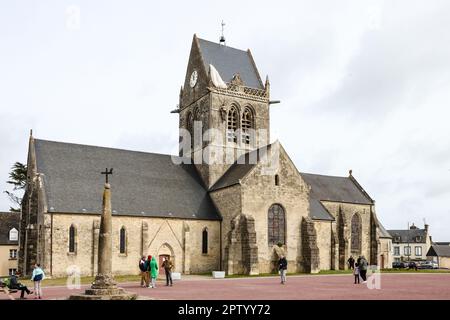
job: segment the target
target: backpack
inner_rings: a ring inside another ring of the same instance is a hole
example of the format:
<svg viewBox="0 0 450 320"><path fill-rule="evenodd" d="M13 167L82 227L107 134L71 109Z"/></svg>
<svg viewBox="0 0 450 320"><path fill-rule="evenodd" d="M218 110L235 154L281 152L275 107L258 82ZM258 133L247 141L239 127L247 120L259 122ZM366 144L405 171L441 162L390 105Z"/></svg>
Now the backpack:
<svg viewBox="0 0 450 320"><path fill-rule="evenodd" d="M139 263L139 269L143 272L147 271L146 270L146 262L141 260Z"/></svg>

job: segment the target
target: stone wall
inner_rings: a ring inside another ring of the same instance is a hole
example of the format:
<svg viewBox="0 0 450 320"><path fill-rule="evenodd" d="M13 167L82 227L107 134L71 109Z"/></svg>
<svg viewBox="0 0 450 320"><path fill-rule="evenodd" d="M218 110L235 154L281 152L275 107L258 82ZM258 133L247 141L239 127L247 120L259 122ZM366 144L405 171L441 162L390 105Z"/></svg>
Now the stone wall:
<svg viewBox="0 0 450 320"><path fill-rule="evenodd" d="M303 249L301 265L302 265L302 271L309 273L317 273L319 270L319 263L320 265L319 256L319 248L317 244L317 233L315 229L315 225L313 221L308 217L303 217L301 226L302 230L302 240L301 244Z"/></svg>
<svg viewBox="0 0 450 320"><path fill-rule="evenodd" d="M332 269L332 224L335 222L319 220L314 220L314 224L317 235L317 246L319 249L319 270L328 270Z"/></svg>
<svg viewBox="0 0 450 320"><path fill-rule="evenodd" d="M286 228L285 232L286 242L284 248L288 262L288 272L298 272L301 268L300 262L302 258L301 237L301 218L308 216L309 204L308 200L307 185L303 182L294 165L282 147L278 143L274 143L273 148L279 150L278 164L274 166L273 172L261 163L256 166L242 182L242 212L250 215L255 218L255 228L257 233L259 272L264 273L269 273L273 271L274 247L268 243L268 216L269 208L274 204L280 204L285 210ZM279 176L279 185L275 185L275 175ZM223 224L227 223L224 219Z"/></svg>
<svg viewBox="0 0 450 320"><path fill-rule="evenodd" d="M339 265L339 269L348 269L347 260L352 254L351 249L351 222L353 215L357 213L361 218L361 251L355 255L363 255L369 260L371 256L371 214L370 205L357 204L322 201L322 203L333 216L335 217L337 226L336 225L339 245L339 250L341 254L338 253Z"/></svg>
<svg viewBox="0 0 450 320"><path fill-rule="evenodd" d="M112 224L113 234L113 274L139 274L138 262L142 254L158 256L170 252L176 272L191 273L202 273L218 269L220 252L220 221L148 218L125 216L113 216ZM79 214L58 214L53 214L52 275L57 277L66 275L66 269L70 266L79 266L82 275L94 275L97 267L99 215ZM68 253L69 227L73 224L76 229L76 253ZM119 248L119 232L123 225L126 230L126 252L121 254ZM202 232L206 227L208 232L208 254L202 254ZM189 260L189 264L184 263Z"/></svg>
<svg viewBox="0 0 450 320"><path fill-rule="evenodd" d="M379 240L378 261L377 265L378 265L383 269L387 269L392 268L392 256L391 252L392 244L392 240L388 238L380 238Z"/></svg>
<svg viewBox="0 0 450 320"><path fill-rule="evenodd" d="M235 185L227 188L216 190L210 193L211 198L218 210L222 216L222 224L221 228L222 240L222 259L221 270L225 270L227 266L228 262L225 257L225 250L229 243L229 235L231 231L232 225L232 220L236 217L241 214L242 210L241 199L241 185Z"/></svg>

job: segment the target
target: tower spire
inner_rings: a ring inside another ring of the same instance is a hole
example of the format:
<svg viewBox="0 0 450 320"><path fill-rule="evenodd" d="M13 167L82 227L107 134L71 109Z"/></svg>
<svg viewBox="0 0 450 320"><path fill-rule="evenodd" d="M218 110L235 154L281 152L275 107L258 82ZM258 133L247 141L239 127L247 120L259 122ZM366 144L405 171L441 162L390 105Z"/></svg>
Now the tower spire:
<svg viewBox="0 0 450 320"><path fill-rule="evenodd" d="M221 25L221 29L222 31L220 39L220 44L224 45L225 47L226 45L226 41L224 35L224 28L225 24L223 20L222 19Z"/></svg>

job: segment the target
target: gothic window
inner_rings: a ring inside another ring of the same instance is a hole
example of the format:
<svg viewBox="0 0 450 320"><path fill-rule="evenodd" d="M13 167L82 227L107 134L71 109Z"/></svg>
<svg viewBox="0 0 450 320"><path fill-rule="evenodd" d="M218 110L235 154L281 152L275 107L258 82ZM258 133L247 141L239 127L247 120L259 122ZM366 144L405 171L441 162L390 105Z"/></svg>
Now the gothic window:
<svg viewBox="0 0 450 320"><path fill-rule="evenodd" d="M125 254L126 252L126 231L125 227L122 227L120 230L120 243L119 248L120 246L120 252L121 254Z"/></svg>
<svg viewBox="0 0 450 320"><path fill-rule="evenodd" d="M275 185L278 186L280 185L280 181L279 176L277 173L275 176Z"/></svg>
<svg viewBox="0 0 450 320"><path fill-rule="evenodd" d="M361 219L359 215L360 214L355 213L352 218L351 223L351 250L352 254L360 254L361 250Z"/></svg>
<svg viewBox="0 0 450 320"><path fill-rule="evenodd" d="M253 130L253 115L251 110L247 107L244 111L243 113L242 120L242 142L245 144L250 144L250 132L252 128Z"/></svg>
<svg viewBox="0 0 450 320"><path fill-rule="evenodd" d="M208 252L208 233L207 228L204 228L203 232L202 233L202 254L207 254Z"/></svg>
<svg viewBox="0 0 450 320"><path fill-rule="evenodd" d="M193 133L194 122L193 113L191 112L189 112L186 119L186 128L190 135L191 143L191 148L192 148L194 144Z"/></svg>
<svg viewBox="0 0 450 320"><path fill-rule="evenodd" d="M74 225L71 225L69 229L69 253L75 253L76 247L75 236L76 238L76 230Z"/></svg>
<svg viewBox="0 0 450 320"><path fill-rule="evenodd" d="M12 228L9 232L9 241L18 241L18 230L16 228Z"/></svg>
<svg viewBox="0 0 450 320"><path fill-rule="evenodd" d="M280 243L284 245L286 240L285 237L286 222L285 218L285 214L284 210L282 206L278 204L274 204L269 208L268 217L268 241L269 245L276 245Z"/></svg>
<svg viewBox="0 0 450 320"><path fill-rule="evenodd" d="M237 107L232 106L228 112L227 123L227 138L228 142L237 142L236 129L237 131L238 121L238 112L236 108Z"/></svg>

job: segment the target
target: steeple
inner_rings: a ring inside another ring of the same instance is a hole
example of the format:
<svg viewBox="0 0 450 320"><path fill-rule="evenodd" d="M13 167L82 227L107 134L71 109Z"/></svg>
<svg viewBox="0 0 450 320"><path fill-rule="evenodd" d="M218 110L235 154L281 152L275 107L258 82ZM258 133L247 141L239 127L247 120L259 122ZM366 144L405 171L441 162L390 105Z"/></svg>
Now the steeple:
<svg viewBox="0 0 450 320"><path fill-rule="evenodd" d="M250 50L242 50L225 46L225 37L223 33L224 24L222 21L222 35L220 39L220 44L198 38L194 35L184 83L179 106L180 126L180 155L191 158L197 168L207 187L211 187L236 160L239 156L269 143L269 108L268 83L264 84L260 76ZM190 135L190 139L184 137Z"/></svg>

